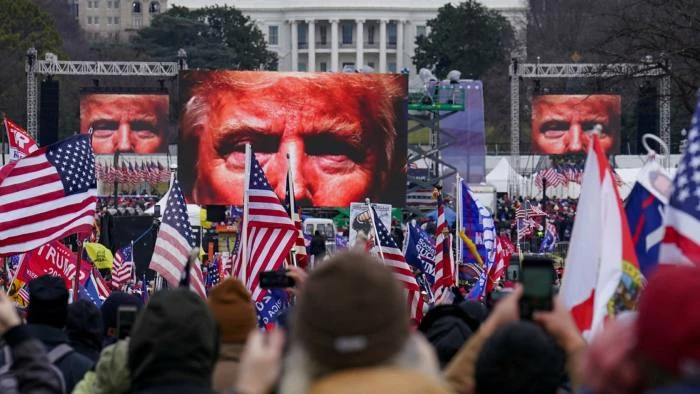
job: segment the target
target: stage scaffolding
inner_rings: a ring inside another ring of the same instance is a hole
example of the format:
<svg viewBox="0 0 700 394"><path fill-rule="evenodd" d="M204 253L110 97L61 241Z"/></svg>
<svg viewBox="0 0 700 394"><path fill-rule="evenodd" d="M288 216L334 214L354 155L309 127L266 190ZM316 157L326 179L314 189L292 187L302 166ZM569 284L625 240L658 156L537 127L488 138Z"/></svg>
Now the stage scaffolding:
<svg viewBox="0 0 700 394"><path fill-rule="evenodd" d="M627 77L632 78L653 77L658 79L658 102L660 138L670 148L670 104L671 87L670 64L666 58L659 62L655 62L648 56L642 63L599 64L583 63L520 63L515 57L509 66L510 84L510 98L511 106L510 110L511 124L511 164L518 175L520 171L520 79L588 78L600 78ZM509 180L509 191L511 195L519 195L519 185L516 179ZM664 166L668 166L670 162L670 150L663 159Z"/></svg>
<svg viewBox="0 0 700 394"><path fill-rule="evenodd" d="M37 138L39 111L39 103L40 97L38 88L40 76L66 75L71 76L111 76L134 77L152 77L157 78L176 77L179 71L187 69L187 53L181 48L177 54L177 62L113 62L91 61L60 61L54 53L46 52L44 60L38 59L36 48L30 48L27 52L27 57L25 67L27 82L27 130L33 138Z"/></svg>

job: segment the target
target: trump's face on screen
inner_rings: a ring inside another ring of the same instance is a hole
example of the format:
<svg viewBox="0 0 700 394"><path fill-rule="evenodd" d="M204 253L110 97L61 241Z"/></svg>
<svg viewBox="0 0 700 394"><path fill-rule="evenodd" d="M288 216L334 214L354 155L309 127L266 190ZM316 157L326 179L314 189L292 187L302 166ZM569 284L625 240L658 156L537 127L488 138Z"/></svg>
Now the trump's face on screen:
<svg viewBox="0 0 700 394"><path fill-rule="evenodd" d="M191 76L197 81L184 107L181 119L181 148L190 149L192 158L182 157L196 166L190 197L197 203L205 205L241 204L243 197L245 144L251 145L274 191L283 199L285 192L285 179L289 162L295 175L295 197L300 205L327 206L345 206L354 201L363 201L365 197L378 198L385 194L389 178L396 162L397 118L404 115L396 112L405 96L405 83L403 78L391 75L307 73L237 72L220 71Z"/></svg>
<svg viewBox="0 0 700 394"><path fill-rule="evenodd" d="M163 153L167 151L168 138L168 117L169 95L119 94L91 94L83 96L80 106L81 118L81 132L87 132L91 126L93 130L92 143L94 152L98 154L111 154L117 152L131 152L141 154Z"/></svg>
<svg viewBox="0 0 700 394"><path fill-rule="evenodd" d="M611 152L616 144L616 139L620 132L620 96L610 95L548 95L533 97L532 143L534 152L545 154L585 153L591 139L591 136L597 125L601 127L600 140L601 146L605 152Z"/></svg>

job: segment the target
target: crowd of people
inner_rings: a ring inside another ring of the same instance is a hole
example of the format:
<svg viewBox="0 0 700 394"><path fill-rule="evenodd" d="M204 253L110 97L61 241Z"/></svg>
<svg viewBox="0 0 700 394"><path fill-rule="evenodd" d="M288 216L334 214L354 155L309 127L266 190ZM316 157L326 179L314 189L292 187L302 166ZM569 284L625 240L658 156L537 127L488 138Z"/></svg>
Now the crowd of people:
<svg viewBox="0 0 700 394"><path fill-rule="evenodd" d="M512 239L516 239L517 229L516 215L518 208L523 207L529 202L530 209L537 208L546 214L546 216L533 216L532 219L537 223L544 226L545 217L548 222L555 224L560 240L562 241L569 242L578 203L578 199L550 197L545 200L537 198L525 198L521 197L513 198L508 195L497 198L497 211L494 219L496 226L499 231L509 231L512 235Z"/></svg>
<svg viewBox="0 0 700 394"><path fill-rule="evenodd" d="M350 252L337 254L309 272L290 266L296 285L288 290L294 299L293 305L274 329L258 330L255 306L242 283L230 277L212 289L206 302L187 288L162 289L144 303L139 297L114 291L99 309L89 301L69 302L69 293L62 279L43 275L29 283L30 303L21 315L5 294L0 294L0 333L5 344L0 356L0 386L2 393L319 393L553 393L699 393L700 349L697 338L700 327L700 268L664 265L651 275L637 311L610 322L588 344L582 337L571 314L555 299L553 310L535 312L531 320L521 320L519 309L523 288L520 284L509 295L490 306L472 300L433 306L417 326L410 320L405 295L391 271L368 254ZM125 319L124 310L136 313L135 321Z"/></svg>

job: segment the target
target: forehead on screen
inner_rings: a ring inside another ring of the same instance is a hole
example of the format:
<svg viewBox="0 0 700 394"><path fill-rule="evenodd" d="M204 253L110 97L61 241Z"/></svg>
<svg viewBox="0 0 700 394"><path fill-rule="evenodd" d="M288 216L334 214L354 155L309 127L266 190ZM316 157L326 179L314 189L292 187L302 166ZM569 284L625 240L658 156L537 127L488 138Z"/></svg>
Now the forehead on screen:
<svg viewBox="0 0 700 394"><path fill-rule="evenodd" d="M614 114L620 112L620 96L612 95L547 95L543 96L537 96L533 98L533 113L537 117L553 113L565 113L570 111L585 112L600 112Z"/></svg>

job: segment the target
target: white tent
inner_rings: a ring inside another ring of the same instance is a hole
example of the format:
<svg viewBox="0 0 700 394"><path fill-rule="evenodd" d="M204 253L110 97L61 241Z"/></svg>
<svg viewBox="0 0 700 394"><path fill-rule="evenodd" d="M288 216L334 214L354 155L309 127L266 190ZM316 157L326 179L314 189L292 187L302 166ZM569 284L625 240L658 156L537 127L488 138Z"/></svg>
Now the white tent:
<svg viewBox="0 0 700 394"><path fill-rule="evenodd" d="M506 158L501 158L497 165L486 175L486 182L496 188L496 192L503 193L508 192L509 179L512 182L517 182L522 185L525 181L525 178L515 172L515 171L510 165Z"/></svg>

